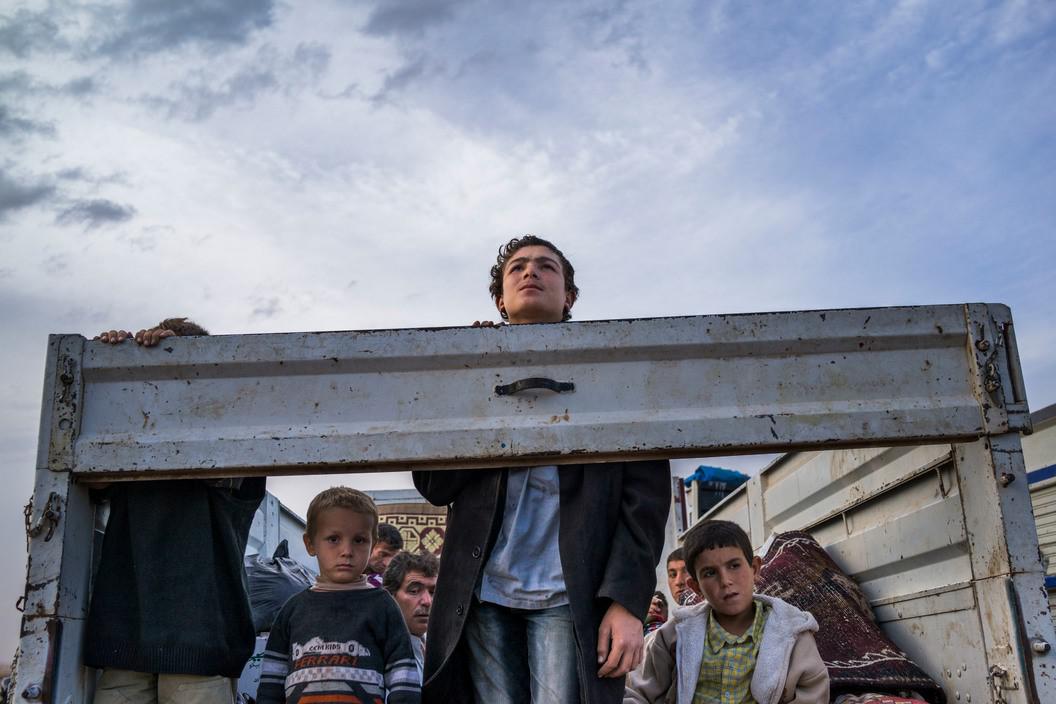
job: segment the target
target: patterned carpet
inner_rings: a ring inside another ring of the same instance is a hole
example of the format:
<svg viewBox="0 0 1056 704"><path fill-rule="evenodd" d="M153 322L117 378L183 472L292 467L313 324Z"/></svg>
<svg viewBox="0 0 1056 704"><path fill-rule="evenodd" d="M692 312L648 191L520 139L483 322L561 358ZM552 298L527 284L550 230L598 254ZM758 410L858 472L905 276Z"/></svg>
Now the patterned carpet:
<svg viewBox="0 0 1056 704"><path fill-rule="evenodd" d="M819 651L829 670L832 695L880 692L896 695L916 692L933 704L945 704L946 698L942 689L887 638L876 623L867 601L855 582L845 575L816 541L806 532L788 532L776 535L766 555L756 584L759 593L778 597L814 615L820 627L816 638Z"/></svg>

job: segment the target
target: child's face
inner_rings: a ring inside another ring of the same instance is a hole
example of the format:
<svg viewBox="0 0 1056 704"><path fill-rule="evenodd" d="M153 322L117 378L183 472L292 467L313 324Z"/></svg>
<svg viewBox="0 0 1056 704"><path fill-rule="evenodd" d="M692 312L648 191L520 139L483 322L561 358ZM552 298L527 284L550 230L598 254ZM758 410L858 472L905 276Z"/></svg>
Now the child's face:
<svg viewBox="0 0 1056 704"><path fill-rule="evenodd" d="M572 305L572 295L565 290L564 272L558 256L546 246L531 245L518 249L506 263L503 274L502 293L497 302L498 307L506 312L508 321L513 324L527 323L560 322L564 316L565 309Z"/></svg>
<svg viewBox="0 0 1056 704"><path fill-rule="evenodd" d="M371 553L374 523L371 516L348 508L332 507L320 512L316 524L315 534L310 536L306 533L304 537L305 546L309 554L317 558L320 572L319 582L333 584L346 584L354 582L362 575Z"/></svg>
<svg viewBox="0 0 1056 704"><path fill-rule="evenodd" d="M749 561L739 547L724 547L703 551L696 559L694 567L695 578L690 578L690 586L703 594L716 612L722 616L732 618L744 615L752 610L755 578L762 561L756 557Z"/></svg>

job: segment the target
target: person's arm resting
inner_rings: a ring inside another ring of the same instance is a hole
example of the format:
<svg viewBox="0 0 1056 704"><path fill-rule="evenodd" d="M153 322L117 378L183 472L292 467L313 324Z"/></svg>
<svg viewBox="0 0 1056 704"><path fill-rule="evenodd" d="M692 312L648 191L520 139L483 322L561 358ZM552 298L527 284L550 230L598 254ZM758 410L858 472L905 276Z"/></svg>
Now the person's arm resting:
<svg viewBox="0 0 1056 704"><path fill-rule="evenodd" d="M602 620L598 635L599 677L621 677L641 663L643 646L642 617L647 611L656 584L651 578L660 559L671 498L670 464L667 460L627 462L623 471L623 491L620 501L620 514L610 552L610 558L596 596L611 602Z"/></svg>

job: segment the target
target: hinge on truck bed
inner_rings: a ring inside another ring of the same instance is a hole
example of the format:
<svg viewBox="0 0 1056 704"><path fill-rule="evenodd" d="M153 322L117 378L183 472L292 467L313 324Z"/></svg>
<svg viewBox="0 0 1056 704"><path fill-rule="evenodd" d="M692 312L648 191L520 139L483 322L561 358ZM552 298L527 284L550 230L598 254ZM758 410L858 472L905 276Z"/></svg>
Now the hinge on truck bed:
<svg viewBox="0 0 1056 704"><path fill-rule="evenodd" d="M1030 434L1031 428L1022 374L1011 316L1007 308L999 305L969 304L965 307L969 346L968 351L974 358L978 374L979 391L984 417L984 423L992 432L1019 431Z"/></svg>
<svg viewBox="0 0 1056 704"><path fill-rule="evenodd" d="M1008 673L1005 669L998 665L993 665L990 669L989 678L992 695L992 700L993 704L1005 704L1006 701L1003 695L1003 686L1004 680Z"/></svg>
<svg viewBox="0 0 1056 704"><path fill-rule="evenodd" d="M83 376L80 362L85 341L79 336L60 336L57 341L59 357L53 392L51 428L49 435L50 444L48 456L48 467L53 471L68 471L73 463L73 448L80 424L80 418L83 406ZM55 344L55 339L48 344Z"/></svg>
<svg viewBox="0 0 1056 704"><path fill-rule="evenodd" d="M30 538L38 537L47 524L48 530L43 542L49 542L60 519L62 500L58 493L52 491L49 496L42 510L41 514L36 521L32 523L32 503L28 504L25 508L26 532Z"/></svg>
<svg viewBox="0 0 1056 704"><path fill-rule="evenodd" d="M1004 696L1004 691L1009 690L1019 690L1018 683L1013 680L1008 670L1001 666L996 664L990 667L988 679L990 683L993 704L1007 704L1007 700Z"/></svg>

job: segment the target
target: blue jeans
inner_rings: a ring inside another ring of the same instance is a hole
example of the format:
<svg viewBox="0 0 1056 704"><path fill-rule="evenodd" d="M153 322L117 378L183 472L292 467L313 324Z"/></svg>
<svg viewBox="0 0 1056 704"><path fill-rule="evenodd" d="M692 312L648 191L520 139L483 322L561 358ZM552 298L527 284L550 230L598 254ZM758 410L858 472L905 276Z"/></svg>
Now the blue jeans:
<svg viewBox="0 0 1056 704"><path fill-rule="evenodd" d="M580 685L578 676L576 643L569 605L537 610L515 609L475 600L465 625L465 635L469 658L469 668L476 701L485 704L578 704L580 700Z"/></svg>

